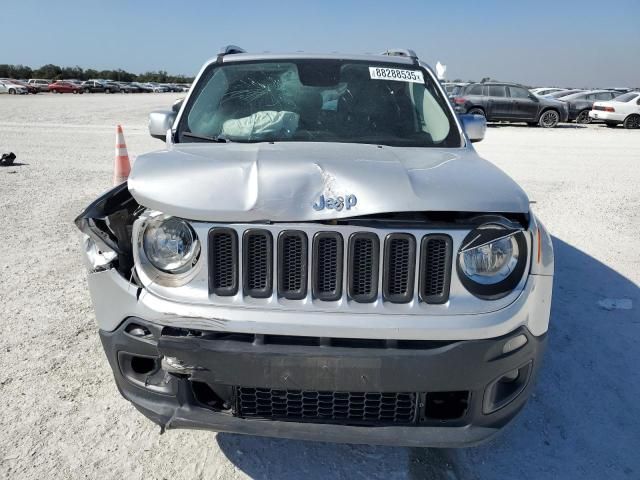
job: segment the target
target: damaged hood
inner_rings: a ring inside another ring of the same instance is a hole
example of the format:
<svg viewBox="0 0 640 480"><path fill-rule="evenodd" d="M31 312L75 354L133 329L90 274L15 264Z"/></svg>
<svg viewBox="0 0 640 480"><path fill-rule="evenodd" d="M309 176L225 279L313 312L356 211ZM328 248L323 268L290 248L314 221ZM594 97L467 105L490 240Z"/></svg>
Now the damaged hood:
<svg viewBox="0 0 640 480"><path fill-rule="evenodd" d="M388 212L432 211L487 212L528 212L529 204L526 194L512 179L494 165L480 158L473 149L406 148L358 144L292 142L288 143L222 144L196 143L175 145L170 149L139 156L133 166L128 183L129 190L139 204L172 215L194 220L222 222L280 221L308 221L342 218Z"/></svg>

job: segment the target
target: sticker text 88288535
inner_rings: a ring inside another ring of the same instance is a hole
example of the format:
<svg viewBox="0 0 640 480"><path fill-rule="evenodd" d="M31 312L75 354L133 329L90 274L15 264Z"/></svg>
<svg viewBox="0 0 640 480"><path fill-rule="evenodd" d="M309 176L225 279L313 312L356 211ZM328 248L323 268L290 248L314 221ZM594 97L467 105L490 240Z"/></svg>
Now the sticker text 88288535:
<svg viewBox="0 0 640 480"><path fill-rule="evenodd" d="M415 83L420 83L424 84L424 79L422 71L418 70L409 70L392 68L382 67L369 67L370 77L371 79L390 80L401 81Z"/></svg>

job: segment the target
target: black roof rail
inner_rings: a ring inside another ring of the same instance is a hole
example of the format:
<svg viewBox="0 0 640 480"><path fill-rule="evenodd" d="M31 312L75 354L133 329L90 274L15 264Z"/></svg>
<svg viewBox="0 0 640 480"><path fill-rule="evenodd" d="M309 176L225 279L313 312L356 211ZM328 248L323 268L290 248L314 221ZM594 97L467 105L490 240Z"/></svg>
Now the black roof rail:
<svg viewBox="0 0 640 480"><path fill-rule="evenodd" d="M237 54L244 53L248 53L244 49L238 46L234 45L227 45L220 48L217 55L217 63L221 63L224 56L227 55Z"/></svg>
<svg viewBox="0 0 640 480"><path fill-rule="evenodd" d="M416 61L418 60L418 57L414 50L408 49L387 49L386 51L382 52L382 55L395 56L399 56L408 57Z"/></svg>

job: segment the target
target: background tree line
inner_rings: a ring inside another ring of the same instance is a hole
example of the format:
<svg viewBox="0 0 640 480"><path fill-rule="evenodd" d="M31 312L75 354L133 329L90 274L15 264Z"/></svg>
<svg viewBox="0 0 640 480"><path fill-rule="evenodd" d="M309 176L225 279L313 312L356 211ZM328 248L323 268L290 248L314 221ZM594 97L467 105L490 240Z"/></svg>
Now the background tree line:
<svg viewBox="0 0 640 480"><path fill-rule="evenodd" d="M86 80L91 79L100 79L129 82L135 81L140 82L177 83L190 83L195 79L192 77L187 77L183 75L170 75L164 70L146 72L141 74L134 74L121 69L113 70L107 70L83 69L79 66L71 67L62 67L52 64L48 64L36 69L21 65L16 65L0 64L0 78L28 79L32 78L47 79L51 80L70 79Z"/></svg>

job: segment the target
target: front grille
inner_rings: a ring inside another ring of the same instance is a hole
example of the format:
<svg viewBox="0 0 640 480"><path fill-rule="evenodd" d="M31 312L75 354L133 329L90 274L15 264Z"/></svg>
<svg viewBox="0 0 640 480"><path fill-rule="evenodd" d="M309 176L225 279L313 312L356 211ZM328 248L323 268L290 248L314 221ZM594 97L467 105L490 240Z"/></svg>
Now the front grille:
<svg viewBox="0 0 640 480"><path fill-rule="evenodd" d="M322 231L309 233L299 230L284 230L277 232L277 247L274 247L274 234L264 228L249 228L242 232L229 227L213 227L209 233L209 290L212 295L223 297L237 295L241 283L241 292L245 297L270 298L273 294L275 281L278 296L290 300L304 300L309 296L316 301L333 302L346 298L359 303L377 302L381 288L383 302L408 303L415 299L432 304L446 303L448 299L452 259L452 238L443 234L429 234L416 238L415 234L397 232L386 234L381 248L381 239L377 233L366 231L352 233L347 239L338 231ZM416 290L416 276L420 283Z"/></svg>
<svg viewBox="0 0 640 480"><path fill-rule="evenodd" d="M415 263L415 240L413 236L408 234L395 233L387 236L385 243L385 251L383 275L383 294L386 300L396 303L407 303L413 299L414 289Z"/></svg>
<svg viewBox="0 0 640 480"><path fill-rule="evenodd" d="M273 242L271 234L268 230L256 229L250 229L245 232L243 242L244 282L244 294L257 298L266 298L271 296L273 279L272 270Z"/></svg>
<svg viewBox="0 0 640 480"><path fill-rule="evenodd" d="M368 303L373 302L377 298L378 284L379 242L377 235L367 232L360 232L352 235L349 242L349 264L348 268L349 278L349 294L355 300L362 303Z"/></svg>
<svg viewBox="0 0 640 480"><path fill-rule="evenodd" d="M226 296L235 295L238 290L238 241L236 232L233 229L220 227L212 229L209 233L209 250L210 260L209 283L211 292L217 295Z"/></svg>
<svg viewBox="0 0 640 480"><path fill-rule="evenodd" d="M336 232L319 232L314 236L313 255L313 270L312 275L313 293L315 297L325 301L335 301L340 299L342 295L343 255L343 240L341 235Z"/></svg>
<svg viewBox="0 0 640 480"><path fill-rule="evenodd" d="M439 304L444 303L448 300L451 271L452 247L450 236L433 234L425 236L422 241L421 252L420 279L420 296L422 300L428 303Z"/></svg>
<svg viewBox="0 0 640 480"><path fill-rule="evenodd" d="M239 417L281 420L306 421L317 423L347 422L375 424L410 424L416 421L416 393L346 392L287 390L277 390L265 388L236 387L237 413Z"/></svg>
<svg viewBox="0 0 640 480"><path fill-rule="evenodd" d="M278 294L286 298L293 300L299 300L305 297L307 293L307 238L305 232L295 231L284 231L279 235L278 244Z"/></svg>

